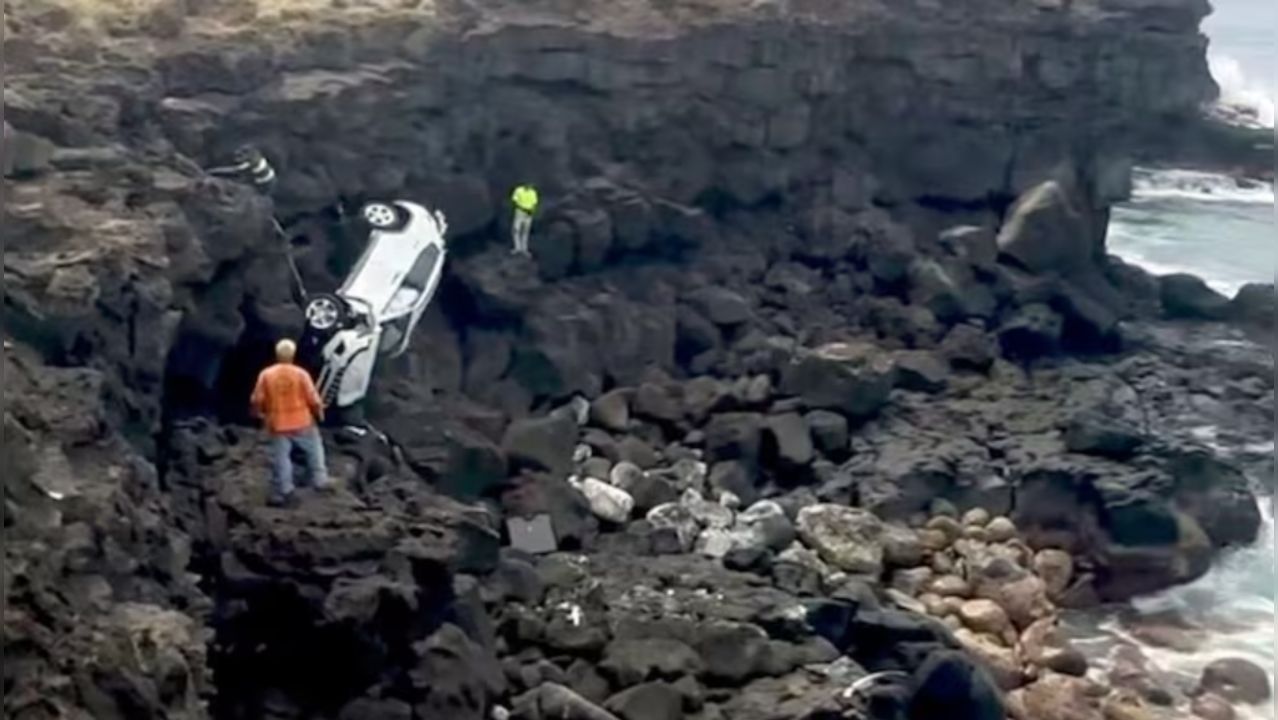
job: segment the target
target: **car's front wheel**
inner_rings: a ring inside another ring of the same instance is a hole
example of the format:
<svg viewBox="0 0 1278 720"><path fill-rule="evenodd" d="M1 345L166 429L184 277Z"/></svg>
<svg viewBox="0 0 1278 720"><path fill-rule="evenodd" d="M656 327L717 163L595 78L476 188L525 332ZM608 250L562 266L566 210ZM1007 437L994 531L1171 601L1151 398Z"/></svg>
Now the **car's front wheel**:
<svg viewBox="0 0 1278 720"><path fill-rule="evenodd" d="M324 333L335 330L345 324L348 318L348 310L344 301L333 295L324 294L312 297L306 306L305 313L306 322L312 330Z"/></svg>

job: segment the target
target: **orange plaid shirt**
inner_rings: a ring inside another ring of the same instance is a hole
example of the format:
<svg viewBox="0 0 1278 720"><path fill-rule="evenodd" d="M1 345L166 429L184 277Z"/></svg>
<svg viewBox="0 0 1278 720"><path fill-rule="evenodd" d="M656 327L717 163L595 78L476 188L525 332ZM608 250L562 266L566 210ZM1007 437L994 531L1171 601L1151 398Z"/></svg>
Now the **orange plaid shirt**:
<svg viewBox="0 0 1278 720"><path fill-rule="evenodd" d="M260 372L251 400L253 408L265 421L269 431L276 434L290 433L311 427L323 414L323 404L313 380L307 371L296 365L289 363L277 363Z"/></svg>

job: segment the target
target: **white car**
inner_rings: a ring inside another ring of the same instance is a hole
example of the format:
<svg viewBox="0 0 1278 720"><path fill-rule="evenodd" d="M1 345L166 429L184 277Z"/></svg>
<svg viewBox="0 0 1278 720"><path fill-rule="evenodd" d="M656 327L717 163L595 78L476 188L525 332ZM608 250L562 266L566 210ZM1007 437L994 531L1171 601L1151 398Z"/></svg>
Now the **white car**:
<svg viewBox="0 0 1278 720"><path fill-rule="evenodd" d="M343 283L333 294L311 295L304 310L310 342L320 346L317 386L328 407L347 408L365 399L378 356L395 357L407 350L414 330L439 286L447 254L446 239L447 223L443 214L411 202L370 202L360 213L371 230L366 249Z"/></svg>

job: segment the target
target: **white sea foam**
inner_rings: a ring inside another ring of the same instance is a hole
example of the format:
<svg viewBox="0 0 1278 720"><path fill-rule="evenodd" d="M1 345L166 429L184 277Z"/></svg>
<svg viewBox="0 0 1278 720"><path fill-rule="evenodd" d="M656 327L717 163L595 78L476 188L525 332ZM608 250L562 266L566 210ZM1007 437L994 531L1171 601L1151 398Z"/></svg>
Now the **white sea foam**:
<svg viewBox="0 0 1278 720"><path fill-rule="evenodd" d="M1274 97L1272 89L1267 89L1247 76L1241 64L1232 58L1222 55L1214 55L1209 58L1210 69L1220 89L1220 96L1217 109L1220 115L1237 124L1252 127L1273 128L1275 123Z"/></svg>
<svg viewBox="0 0 1278 720"><path fill-rule="evenodd" d="M1197 202L1233 203L1243 205L1273 205L1275 201L1274 187L1272 183L1244 181L1225 176L1188 170L1162 170L1158 171L1139 169L1135 172L1133 204L1173 200L1183 200Z"/></svg>

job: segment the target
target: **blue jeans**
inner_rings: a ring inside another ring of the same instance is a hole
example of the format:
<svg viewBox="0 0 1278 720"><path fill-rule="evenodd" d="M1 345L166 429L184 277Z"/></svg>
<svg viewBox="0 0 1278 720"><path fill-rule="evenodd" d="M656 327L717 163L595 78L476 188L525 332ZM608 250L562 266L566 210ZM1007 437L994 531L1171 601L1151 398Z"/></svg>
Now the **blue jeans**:
<svg viewBox="0 0 1278 720"><path fill-rule="evenodd" d="M326 486L329 482L323 439L316 425L305 429L272 436L272 467L271 490L273 495L280 498L286 497L294 491L294 470L291 454L294 449L299 449L304 455L309 477L309 486L319 488Z"/></svg>

